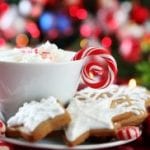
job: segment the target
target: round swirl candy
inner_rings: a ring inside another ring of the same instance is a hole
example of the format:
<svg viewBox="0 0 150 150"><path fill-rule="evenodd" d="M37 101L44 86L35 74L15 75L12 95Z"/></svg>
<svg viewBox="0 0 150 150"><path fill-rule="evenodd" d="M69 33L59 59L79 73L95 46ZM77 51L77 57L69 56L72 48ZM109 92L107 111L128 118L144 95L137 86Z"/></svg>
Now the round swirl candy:
<svg viewBox="0 0 150 150"><path fill-rule="evenodd" d="M126 126L128 127L124 127L118 130L116 133L118 139L123 140L135 139L139 137L140 135L140 131L138 127L132 126Z"/></svg>
<svg viewBox="0 0 150 150"><path fill-rule="evenodd" d="M104 88L108 86L108 85L114 81L116 75L118 70L117 69L117 65L115 60L111 55L109 51L104 49L91 47L89 48L81 49L81 50L77 52L73 58L73 60L76 60L85 59L85 63L81 72L81 76L84 83L90 87L93 88Z"/></svg>

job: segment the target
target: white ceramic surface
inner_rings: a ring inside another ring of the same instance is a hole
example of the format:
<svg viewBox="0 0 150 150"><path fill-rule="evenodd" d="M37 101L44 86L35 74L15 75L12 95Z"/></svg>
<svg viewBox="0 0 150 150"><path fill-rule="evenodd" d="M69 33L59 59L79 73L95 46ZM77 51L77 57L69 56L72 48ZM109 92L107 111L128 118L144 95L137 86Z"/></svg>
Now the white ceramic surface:
<svg viewBox="0 0 150 150"><path fill-rule="evenodd" d="M90 143L86 143L78 146L72 147L73 148L68 147L63 143L61 138L59 139L53 138L53 137L51 138L47 138L36 143L33 143L27 142L21 139L5 138L0 138L0 139L9 143L14 144L21 146L36 148L40 148L44 150L45 149L51 149L55 150L53 149L69 150L73 149L74 150L87 150L100 149L109 148L122 145L125 144L126 144L135 140L137 139L135 139L120 141L118 140L110 142L102 143L98 143L94 144Z"/></svg>
<svg viewBox="0 0 150 150"><path fill-rule="evenodd" d="M0 101L2 109L5 114L6 119L12 115L13 112L13 115L18 108L18 107L24 103L24 102L32 100L39 100L44 97L54 96L58 98L65 105L74 94L75 93L79 83L80 76L80 72L82 68L84 60L79 60L77 61L72 61L60 63L26 63L8 62L4 62L0 61ZM70 55L74 54L72 52L68 52L69 56Z"/></svg>

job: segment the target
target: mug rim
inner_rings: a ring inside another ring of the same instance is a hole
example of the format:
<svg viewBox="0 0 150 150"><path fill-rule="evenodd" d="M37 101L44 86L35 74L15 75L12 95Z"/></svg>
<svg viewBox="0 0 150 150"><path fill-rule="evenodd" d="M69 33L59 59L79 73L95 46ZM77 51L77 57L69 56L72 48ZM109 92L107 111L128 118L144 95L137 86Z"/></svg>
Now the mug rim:
<svg viewBox="0 0 150 150"><path fill-rule="evenodd" d="M71 59L66 61L58 62L20 62L10 61L0 60L0 64L3 65L1 64L14 65L22 65L22 66L26 65L30 65L35 66L33 65L38 66L38 65L41 66L46 66L57 65L55 66L64 65L78 63L84 60L84 57L83 59L75 60L71 60ZM3 50L5 51L0 51L0 57L3 52L5 52L3 53L8 52L13 50ZM77 52L71 51L65 51L69 53L75 54Z"/></svg>

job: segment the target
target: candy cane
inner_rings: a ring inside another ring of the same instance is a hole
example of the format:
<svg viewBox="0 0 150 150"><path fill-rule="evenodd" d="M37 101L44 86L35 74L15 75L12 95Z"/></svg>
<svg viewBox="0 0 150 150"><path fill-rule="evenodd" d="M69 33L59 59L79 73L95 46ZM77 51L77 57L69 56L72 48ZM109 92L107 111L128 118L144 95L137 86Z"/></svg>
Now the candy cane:
<svg viewBox="0 0 150 150"><path fill-rule="evenodd" d="M1 119L0 121L0 136L3 136L4 135L6 131L6 127L3 121Z"/></svg>
<svg viewBox="0 0 150 150"><path fill-rule="evenodd" d="M0 141L0 150L13 150L14 149L12 145L2 141Z"/></svg>
<svg viewBox="0 0 150 150"><path fill-rule="evenodd" d="M115 60L110 54L108 50L97 48L91 47L89 48L81 49L81 50L77 52L73 58L73 60L79 60L85 58L86 60L86 61L81 72L82 80L83 78L84 83L93 88L102 88L106 87L111 83L113 82L117 73L117 65Z"/></svg>
<svg viewBox="0 0 150 150"><path fill-rule="evenodd" d="M0 150L12 150L13 149L12 145L9 144L5 142L1 141L0 142ZM1 119L0 122L0 136L4 136L6 131L6 127L3 121Z"/></svg>
<svg viewBox="0 0 150 150"><path fill-rule="evenodd" d="M140 135L140 131L138 127L132 126L127 126L129 127L124 127L120 129L116 132L116 135L118 139L123 140L135 139L139 137Z"/></svg>

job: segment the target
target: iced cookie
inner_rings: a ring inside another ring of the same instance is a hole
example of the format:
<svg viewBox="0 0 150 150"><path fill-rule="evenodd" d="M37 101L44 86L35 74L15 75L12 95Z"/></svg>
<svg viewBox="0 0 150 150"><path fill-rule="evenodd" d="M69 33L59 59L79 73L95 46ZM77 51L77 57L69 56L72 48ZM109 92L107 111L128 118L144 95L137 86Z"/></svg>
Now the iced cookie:
<svg viewBox="0 0 150 150"><path fill-rule="evenodd" d="M35 101L29 102L31 103L26 103L21 107L19 108L18 112L7 121L7 136L15 137L18 136L22 137L27 140L32 142L35 141L39 140L43 138L50 133L55 130L69 123L70 119L69 115L65 109L57 102L56 98L52 97L50 97L46 99L43 99L39 102Z"/></svg>
<svg viewBox="0 0 150 150"><path fill-rule="evenodd" d="M94 89L92 94L92 91L88 97L88 92L86 90L87 94L82 95L80 90L80 95L76 95L68 107L67 110L70 114L71 118L71 121L65 131L66 139L67 143L72 146L79 144L80 144L85 141L85 140L91 136L103 137L110 136L115 136L113 131L116 131L116 128L120 128L124 126L131 125L138 125L146 118L147 114L147 112L145 106L145 101L141 101L129 99L130 98L119 95L121 96L108 95L108 94L98 97L100 98L95 98L100 93L96 94ZM110 94L112 93L109 90Z"/></svg>
<svg viewBox="0 0 150 150"><path fill-rule="evenodd" d="M81 90L77 92L76 93L74 97L80 100L86 100L88 99L97 100L102 98L111 97L118 91L119 86L117 85L111 85L106 88L100 89L95 89L88 87Z"/></svg>
<svg viewBox="0 0 150 150"><path fill-rule="evenodd" d="M118 123L122 126L134 126L139 125L146 119L147 115L147 111L145 107L145 102L143 101L135 101L129 98L130 97L125 97L120 97L120 99L116 99L116 97L114 101L112 98L112 102L110 107L113 111L115 115L112 119L112 120L114 123Z"/></svg>
<svg viewBox="0 0 150 150"><path fill-rule="evenodd" d="M79 99L80 100L85 100L89 99L94 100L100 100L108 98L109 99L112 101L111 108L115 108L120 111L120 114L115 117L114 117L113 121L121 123L123 126L130 125L138 125L142 123L143 121L147 116L147 112L146 108L149 107L150 98L150 94L149 93L145 88L141 87L137 87L133 88L126 86L110 85L110 86L104 89L100 90L98 89L86 88L76 93L75 98ZM120 107L121 109L125 108L123 112L121 114Z"/></svg>
<svg viewBox="0 0 150 150"><path fill-rule="evenodd" d="M101 89L93 89L88 87L84 89L77 92L75 96L77 98L81 100L86 100L84 99L93 98L91 99L95 100L108 97L113 97L118 99L119 98L124 96L128 97L133 100L138 101L144 101L147 108L148 107L150 106L150 93L146 88L138 86L133 88L128 86L121 86L113 84L111 86L110 84L107 88Z"/></svg>
<svg viewBox="0 0 150 150"><path fill-rule="evenodd" d="M112 116L110 110L111 101L109 99L103 100L100 101L96 100L95 101L91 100L82 101L77 99L73 99L69 106L68 106L67 110L70 114L71 118L71 121L68 126L65 130L65 138L68 145L72 146L77 145L82 143L91 136L105 137L114 135L115 127L112 121Z"/></svg>
<svg viewBox="0 0 150 150"><path fill-rule="evenodd" d="M143 101L145 102L145 106L148 107L150 106L150 93L147 89L143 87L137 86L133 88L128 86L119 86L118 91L117 90L116 95L124 95L135 101Z"/></svg>

